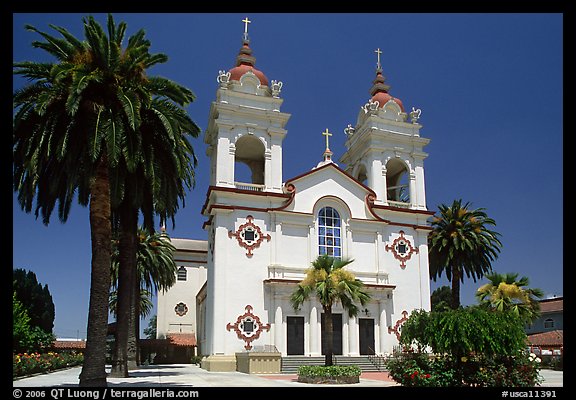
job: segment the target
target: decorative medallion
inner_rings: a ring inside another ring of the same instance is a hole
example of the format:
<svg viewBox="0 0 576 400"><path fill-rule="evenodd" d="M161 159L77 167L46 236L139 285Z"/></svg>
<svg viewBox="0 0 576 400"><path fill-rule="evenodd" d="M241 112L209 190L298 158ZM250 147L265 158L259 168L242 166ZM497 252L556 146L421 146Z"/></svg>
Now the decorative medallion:
<svg viewBox="0 0 576 400"><path fill-rule="evenodd" d="M257 249L265 238L268 241L270 241L272 237L268 234L264 235L259 227L253 223L253 216L249 215L248 214L246 223L241 225L236 232L229 231L228 236L230 238L235 237L241 247L247 249L246 257L252 257L253 253L252 252L256 247Z"/></svg>
<svg viewBox="0 0 576 400"><path fill-rule="evenodd" d="M174 309L177 315L179 316L183 316L188 312L188 308L185 303L181 302L177 304Z"/></svg>
<svg viewBox="0 0 576 400"><path fill-rule="evenodd" d="M236 333L238 338L245 341L246 345L244 346L246 350L252 349L251 342L259 338L263 330L268 331L270 330L270 324L262 324L259 317L251 313L253 308L250 304L245 307L246 312L242 315L239 316L234 324L228 323L226 329L229 331L233 329Z"/></svg>
<svg viewBox="0 0 576 400"><path fill-rule="evenodd" d="M398 341L400 341L401 331L402 326L404 322L408 319L408 312L404 310L401 314L402 314L403 317L401 319L397 320L393 328L392 327L388 327L388 333L394 333Z"/></svg>
<svg viewBox="0 0 576 400"><path fill-rule="evenodd" d="M414 248L408 239L404 237L404 231L399 231L400 236L393 241L391 245L386 245L385 249L393 253L395 258L401 262L400 266L403 270L406 266L406 263L411 257L413 253L417 253L420 251L416 248Z"/></svg>

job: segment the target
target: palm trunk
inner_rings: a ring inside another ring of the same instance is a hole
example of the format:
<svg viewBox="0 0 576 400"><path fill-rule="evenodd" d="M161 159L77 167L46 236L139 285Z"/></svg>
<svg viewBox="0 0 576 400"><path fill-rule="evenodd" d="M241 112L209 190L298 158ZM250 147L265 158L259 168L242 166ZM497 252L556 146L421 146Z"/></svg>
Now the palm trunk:
<svg viewBox="0 0 576 400"><path fill-rule="evenodd" d="M333 327L332 312L331 308L325 307L324 306L325 323L325 327L323 340L325 340L325 352L326 350L325 359L325 366L333 366Z"/></svg>
<svg viewBox="0 0 576 400"><path fill-rule="evenodd" d="M138 355L138 338L137 329L139 329L137 322L139 317L140 286L138 270L135 268L133 272L132 289L132 293L130 301L129 331L128 344L128 367L130 370L137 369L139 364Z"/></svg>
<svg viewBox="0 0 576 400"><path fill-rule="evenodd" d="M121 205L120 211L119 263L117 303L117 317L116 328L117 332L116 353L116 361L112 368L111 376L129 378L129 363L128 350L129 344L131 307L133 284L133 272L136 268L137 212L129 208L129 206Z"/></svg>
<svg viewBox="0 0 576 400"><path fill-rule="evenodd" d="M451 296L452 294L451 303L451 308L455 310L460 307L460 272L459 267L453 266L452 269L452 285Z"/></svg>
<svg viewBox="0 0 576 400"><path fill-rule="evenodd" d="M106 343L108 319L108 300L110 287L111 243L111 225L110 192L107 159L104 155L97 167L94 181L91 186L89 212L91 235L92 258L91 263L91 279L86 348L82 370L79 377L79 385L85 387L107 387L106 374Z"/></svg>

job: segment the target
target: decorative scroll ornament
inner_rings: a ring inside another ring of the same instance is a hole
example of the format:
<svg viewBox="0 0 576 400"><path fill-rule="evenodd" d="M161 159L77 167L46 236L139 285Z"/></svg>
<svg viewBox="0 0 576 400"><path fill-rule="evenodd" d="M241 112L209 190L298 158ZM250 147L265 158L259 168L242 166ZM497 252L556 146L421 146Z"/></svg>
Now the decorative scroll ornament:
<svg viewBox="0 0 576 400"><path fill-rule="evenodd" d="M228 87L229 80L231 75L229 71L227 72L223 70L220 70L217 78L217 82L219 83L221 87L226 88Z"/></svg>
<svg viewBox="0 0 576 400"><path fill-rule="evenodd" d="M227 331L234 330L238 338L246 342L245 349L248 350L252 349L251 342L258 339L263 330L268 331L270 330L270 324L263 324L260 320L260 318L252 313L253 308L250 304L245 307L245 313L239 316L234 324L228 323L226 327Z"/></svg>
<svg viewBox="0 0 576 400"><path fill-rule="evenodd" d="M349 137L353 135L355 131L355 128L350 124L349 123L345 129L344 128L344 133Z"/></svg>
<svg viewBox="0 0 576 400"><path fill-rule="evenodd" d="M247 217L247 222L239 227L236 232L229 231L228 236L230 238L234 237L238 240L239 245L247 250L246 256L250 258L253 254L252 251L260 246L265 238L268 242L271 240L271 236L268 234L264 235L259 227L253 223L253 216L249 215Z"/></svg>
<svg viewBox="0 0 576 400"><path fill-rule="evenodd" d="M370 100L362 107L360 107L364 110L365 114L369 113L373 113L378 110L379 105L379 101L374 101Z"/></svg>
<svg viewBox="0 0 576 400"><path fill-rule="evenodd" d="M413 253L417 253L420 251L416 248L414 248L408 239L404 237L404 231L399 231L400 236L393 241L391 245L386 245L385 249L392 252L395 258L401 262L400 266L403 270L406 266L406 263L411 257Z"/></svg>
<svg viewBox="0 0 576 400"><path fill-rule="evenodd" d="M274 80L272 80L271 85L272 96L275 97L279 97L283 84L283 82Z"/></svg>
<svg viewBox="0 0 576 400"><path fill-rule="evenodd" d="M409 115L410 115L411 121L414 124L416 124L420 118L421 113L421 109L416 109L413 107L412 106L412 110Z"/></svg>
<svg viewBox="0 0 576 400"><path fill-rule="evenodd" d="M394 333L399 342L400 339L402 326L404 323L408 318L408 312L405 310L401 312L402 316L403 317L396 321L394 327L388 327L388 333Z"/></svg>

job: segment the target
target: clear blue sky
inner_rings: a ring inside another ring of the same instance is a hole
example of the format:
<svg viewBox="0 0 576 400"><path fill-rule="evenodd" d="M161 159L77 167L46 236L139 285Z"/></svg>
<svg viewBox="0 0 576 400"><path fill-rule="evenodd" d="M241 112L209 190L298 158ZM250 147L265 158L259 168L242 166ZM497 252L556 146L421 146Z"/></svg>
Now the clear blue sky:
<svg viewBox="0 0 576 400"><path fill-rule="evenodd" d="M257 68L273 79L282 81L283 111L291 114L284 143L284 181L309 170L321 160L325 142L321 132L327 128L334 134L330 143L336 160L344 153L345 126L355 124L360 107L370 99L369 90L375 77L376 56L374 50L380 47L383 72L392 95L402 100L406 109L421 108L421 135L432 140L424 150L430 155L424 162L428 209L437 211L439 203L450 204L460 198L482 208L498 223L495 229L502 234L503 250L493 267L496 272L516 272L530 279L531 286L540 288L548 295L563 295L563 14L506 13L502 14L255 14L114 14L116 22L124 21L128 23L127 37L143 27L152 44L151 52L168 54L169 62L152 68L149 74L165 76L192 89L198 98L187 109L202 131L206 130L210 104L215 98L218 71L232 68L239 50L246 16L250 18L249 34ZM67 224L61 224L55 214L49 226L20 210L14 193L13 214L13 267L34 271L42 284L48 284L56 306L55 333L60 337L86 337L90 274L90 235L87 210L75 203ZM49 61L46 52L31 47L31 42L41 37L24 29L26 23L57 36L48 23L65 27L79 38L83 38L82 14L13 14L13 61ZM167 229L172 237L206 239L200 210L205 198L210 171L202 137L191 140L199 158L196 186L177 216L175 229ZM475 304L474 292L483 282L465 281L460 297L464 305ZM431 284L432 290L449 282L444 278ZM105 28L106 14L94 14ZM20 77L14 77L14 89L24 84Z"/></svg>

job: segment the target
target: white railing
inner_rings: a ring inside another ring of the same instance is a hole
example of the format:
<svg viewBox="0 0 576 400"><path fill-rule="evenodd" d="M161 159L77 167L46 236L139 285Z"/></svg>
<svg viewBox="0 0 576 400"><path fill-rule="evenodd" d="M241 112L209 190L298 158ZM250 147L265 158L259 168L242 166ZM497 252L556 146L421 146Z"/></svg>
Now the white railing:
<svg viewBox="0 0 576 400"><path fill-rule="evenodd" d="M236 188L239 189L244 190L261 192L264 191L265 185L261 184L244 183L240 182L234 182Z"/></svg>
<svg viewBox="0 0 576 400"><path fill-rule="evenodd" d="M389 200L387 201L389 206L401 208L411 208L411 203L396 201Z"/></svg>
<svg viewBox="0 0 576 400"><path fill-rule="evenodd" d="M276 264L268 266L268 278L301 280L305 278L308 268L289 266ZM365 284L376 284L385 285L390 283L388 274L384 272L372 272L356 271L350 268L350 271Z"/></svg>

